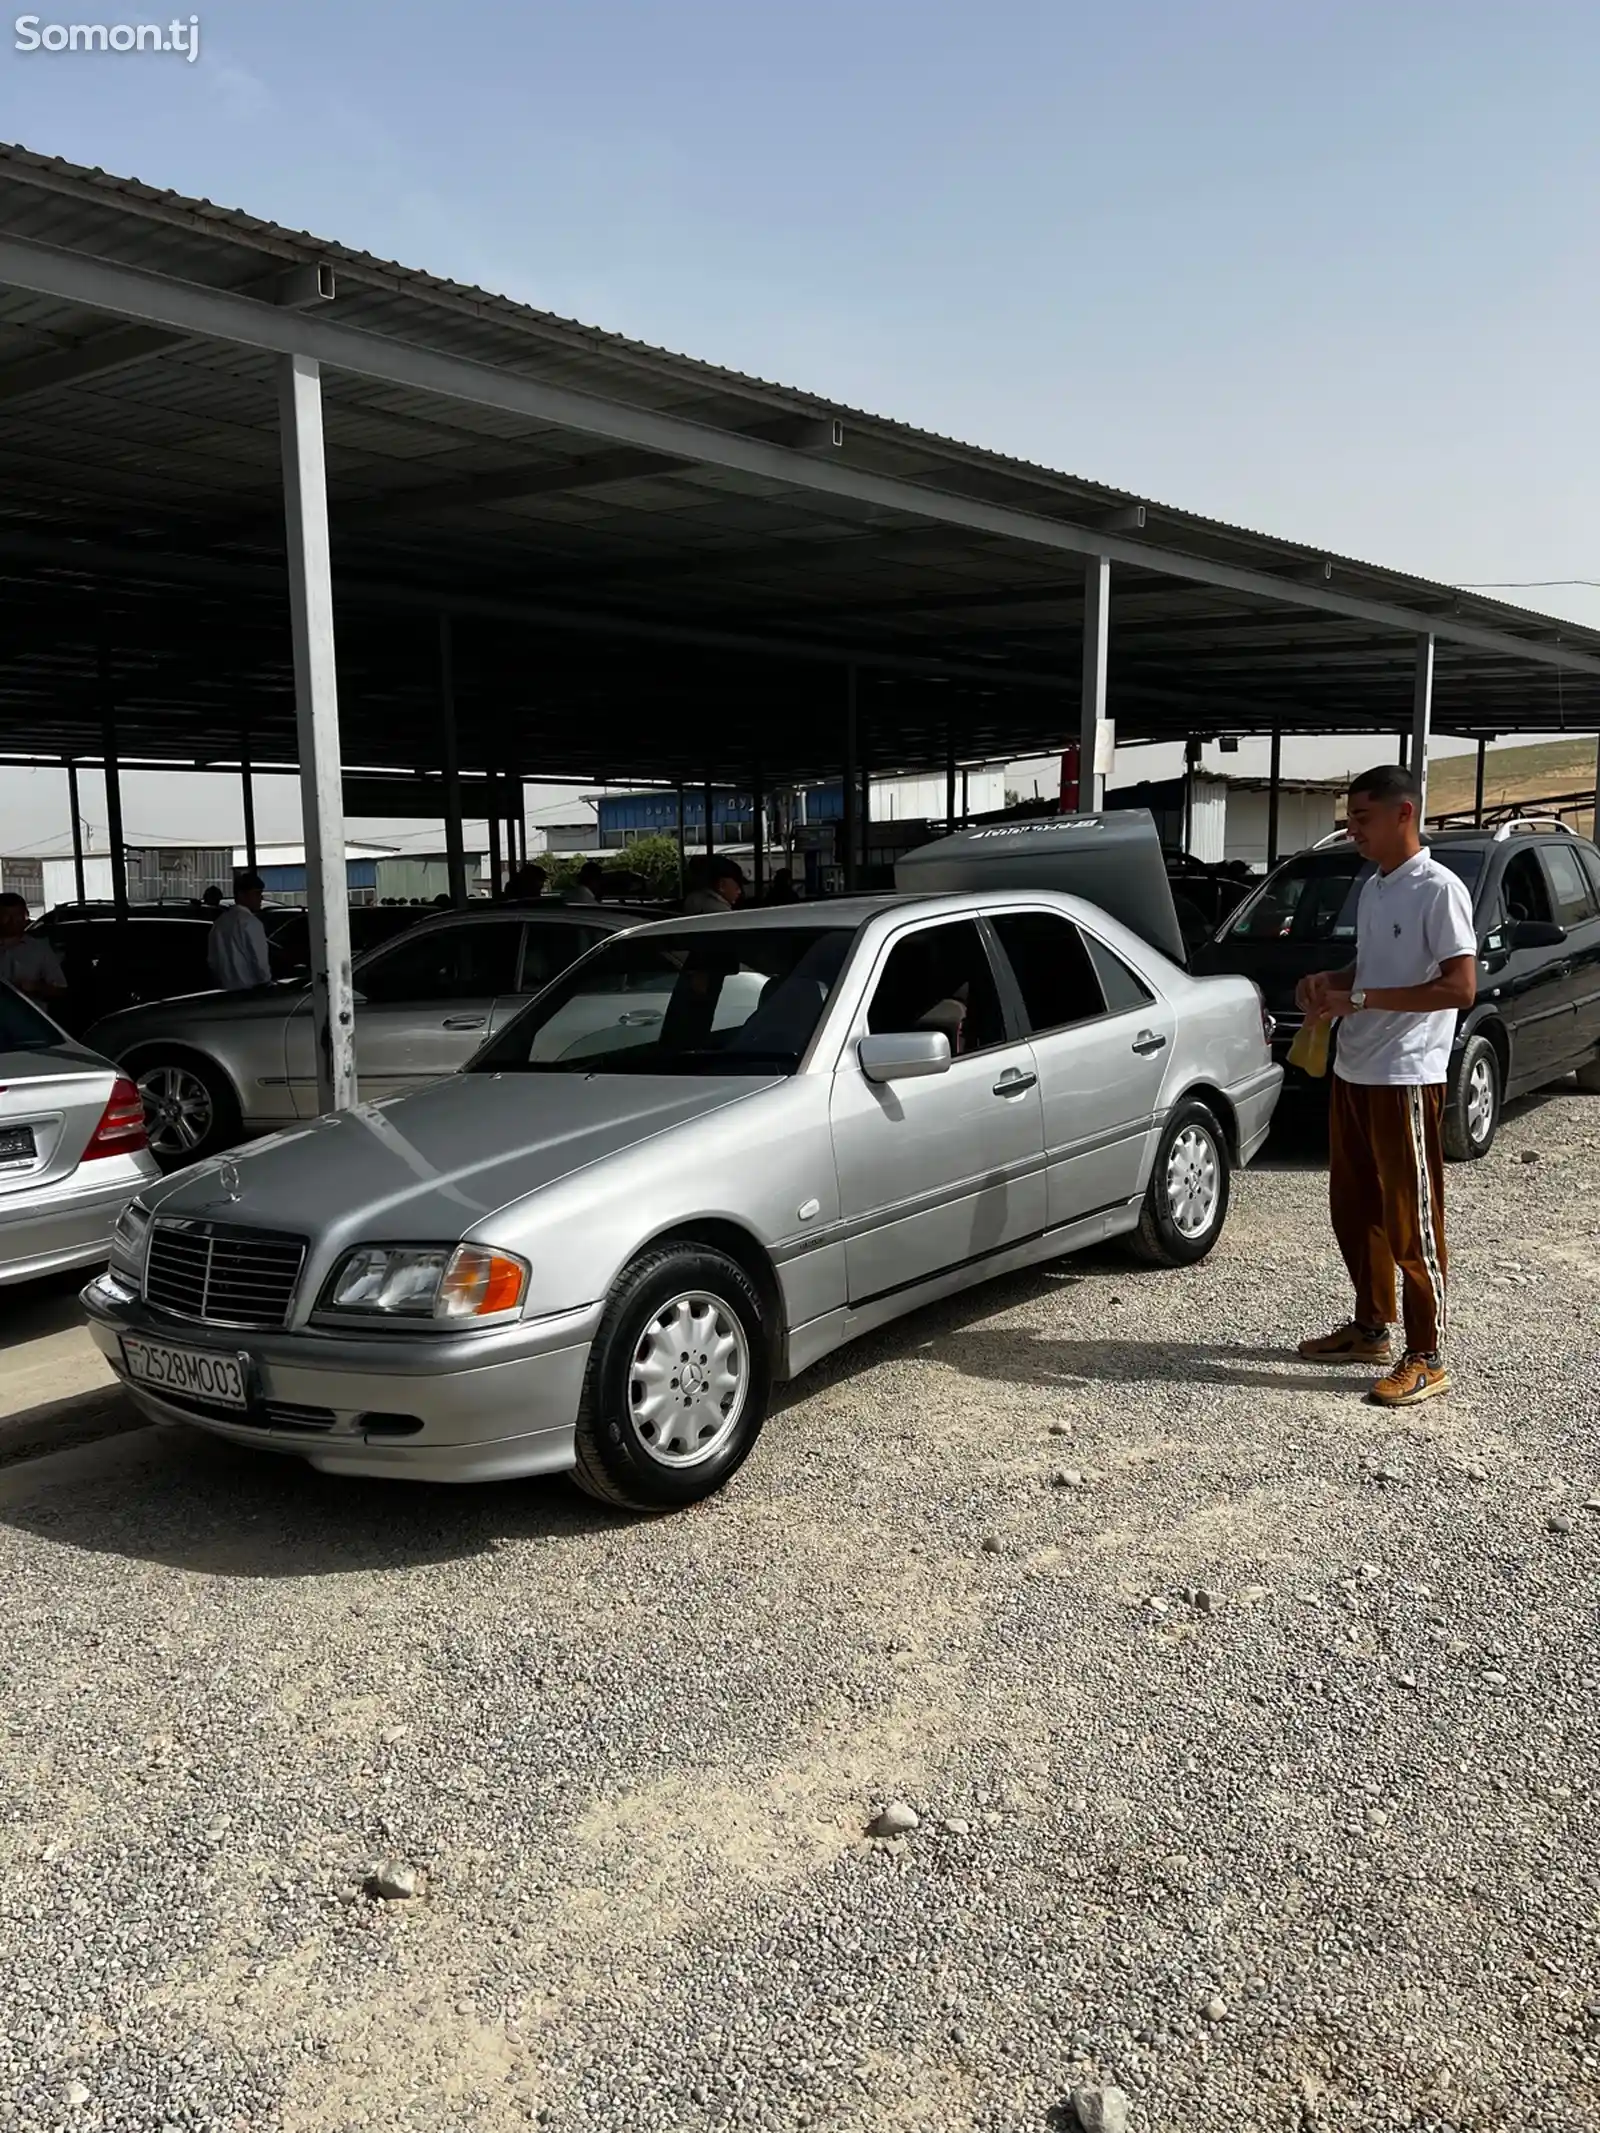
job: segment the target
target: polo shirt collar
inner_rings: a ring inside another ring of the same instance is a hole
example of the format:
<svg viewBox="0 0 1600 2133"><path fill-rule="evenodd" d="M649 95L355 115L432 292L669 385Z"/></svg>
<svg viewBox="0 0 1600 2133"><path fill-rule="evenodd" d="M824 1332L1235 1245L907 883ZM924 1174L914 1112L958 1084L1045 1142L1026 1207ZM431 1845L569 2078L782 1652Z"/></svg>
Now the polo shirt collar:
<svg viewBox="0 0 1600 2133"><path fill-rule="evenodd" d="M1378 881L1384 885L1397 883L1420 874L1424 869L1429 857L1428 849L1424 848L1386 875L1380 871L1377 876Z"/></svg>

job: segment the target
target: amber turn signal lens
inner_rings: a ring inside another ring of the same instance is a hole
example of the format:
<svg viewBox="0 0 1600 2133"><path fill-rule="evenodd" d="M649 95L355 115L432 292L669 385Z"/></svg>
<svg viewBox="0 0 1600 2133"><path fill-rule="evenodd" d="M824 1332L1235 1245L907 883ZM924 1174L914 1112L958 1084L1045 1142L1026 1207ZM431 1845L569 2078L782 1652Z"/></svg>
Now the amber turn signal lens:
<svg viewBox="0 0 1600 2133"><path fill-rule="evenodd" d="M435 1307L435 1316L453 1319L500 1314L519 1308L525 1293L529 1271L525 1261L472 1245L462 1245L454 1252L444 1274Z"/></svg>

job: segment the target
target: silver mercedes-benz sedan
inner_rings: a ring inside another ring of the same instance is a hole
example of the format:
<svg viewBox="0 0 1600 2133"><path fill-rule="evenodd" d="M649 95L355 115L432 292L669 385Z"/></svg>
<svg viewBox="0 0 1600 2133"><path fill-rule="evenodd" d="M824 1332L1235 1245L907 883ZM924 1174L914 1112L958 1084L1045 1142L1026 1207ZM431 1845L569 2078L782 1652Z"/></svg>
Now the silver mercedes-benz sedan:
<svg viewBox="0 0 1600 2133"><path fill-rule="evenodd" d="M1258 991L1245 979L1193 979L1100 909L1058 892L995 891L770 909L642 927L595 948L486 1044L463 1074L412 1095L319 1120L163 1181L123 1216L108 1272L84 1293L94 1337L145 1413L304 1457L329 1472L469 1481L572 1469L587 1491L621 1506L682 1506L722 1486L752 1450L775 1384L899 1314L994 1275L1125 1234L1148 1260L1182 1267L1211 1251L1228 1215L1230 1175L1261 1147L1279 1090Z"/></svg>
<svg viewBox="0 0 1600 2133"><path fill-rule="evenodd" d="M365 1099L402 1095L457 1070L559 972L612 931L639 923L637 912L551 904L485 906L428 918L355 961L357 1084ZM317 1114L317 1082L309 984L293 980L246 993L208 992L153 1002L109 1015L89 1029L86 1040L126 1068L143 1096L152 1148L165 1168L187 1164L241 1140Z"/></svg>
<svg viewBox="0 0 1600 2133"><path fill-rule="evenodd" d="M0 982L0 1286L107 1261L114 1222L141 1187L160 1177L157 1165L148 1151L141 1104L134 1086L112 1064L74 1041L34 1004L10 986Z"/></svg>

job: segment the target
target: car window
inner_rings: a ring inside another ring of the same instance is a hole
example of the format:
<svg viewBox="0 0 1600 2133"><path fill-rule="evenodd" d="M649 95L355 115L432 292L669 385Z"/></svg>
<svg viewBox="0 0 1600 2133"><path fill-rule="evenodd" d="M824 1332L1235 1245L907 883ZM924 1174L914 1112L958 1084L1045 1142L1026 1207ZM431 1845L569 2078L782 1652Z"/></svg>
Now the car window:
<svg viewBox="0 0 1600 2133"><path fill-rule="evenodd" d="M511 992L515 987L521 930L520 921L512 920L442 927L401 939L392 947L377 952L362 965L356 984L363 999L371 1004L477 998Z"/></svg>
<svg viewBox="0 0 1600 2133"><path fill-rule="evenodd" d="M575 924L553 923L529 923L525 928L520 979L517 990L526 995L538 992L605 935L601 930Z"/></svg>
<svg viewBox="0 0 1600 2133"><path fill-rule="evenodd" d="M1502 897L1507 918L1513 922L1524 920L1550 922L1554 915L1546 878L1534 849L1525 849L1514 854L1507 863L1502 881Z"/></svg>
<svg viewBox="0 0 1600 2133"><path fill-rule="evenodd" d="M1573 848L1552 843L1543 848L1542 854L1554 893L1556 922L1568 927L1582 925L1594 914L1587 879Z"/></svg>
<svg viewBox="0 0 1600 2133"><path fill-rule="evenodd" d="M1155 996L1143 980L1120 956L1090 934L1085 939L1106 999L1108 1013L1114 1015L1137 1010L1152 1003Z"/></svg>
<svg viewBox="0 0 1600 2133"><path fill-rule="evenodd" d="M854 928L834 926L744 927L731 920L706 926L613 936L595 955L567 970L474 1058L468 1071L665 1074L794 1073L808 1048L855 940Z"/></svg>
<svg viewBox="0 0 1600 2133"><path fill-rule="evenodd" d="M62 1042L59 1030L23 995L4 982L0 982L0 1053L8 1051L31 1051L47 1049Z"/></svg>
<svg viewBox="0 0 1600 2133"><path fill-rule="evenodd" d="M1600 901L1600 853L1594 846L1587 843L1581 843L1575 847L1596 897Z"/></svg>
<svg viewBox="0 0 1600 2133"><path fill-rule="evenodd" d="M1044 912L1016 912L995 915L992 924L1018 985L1031 1034L1041 1034L1100 1017L1107 1011L1104 991L1089 949L1077 927L1062 916Z"/></svg>
<svg viewBox="0 0 1600 2133"><path fill-rule="evenodd" d="M898 941L891 950L876 984L868 1010L868 1029L873 1034L943 1031L949 1038L952 1054L975 1053L1006 1041L1005 1024L988 952L976 921L964 920L919 929Z"/></svg>
<svg viewBox="0 0 1600 2133"><path fill-rule="evenodd" d="M1227 935L1234 939L1312 943L1355 938L1357 896L1368 869L1353 849L1306 855L1283 866L1243 902L1227 925Z"/></svg>

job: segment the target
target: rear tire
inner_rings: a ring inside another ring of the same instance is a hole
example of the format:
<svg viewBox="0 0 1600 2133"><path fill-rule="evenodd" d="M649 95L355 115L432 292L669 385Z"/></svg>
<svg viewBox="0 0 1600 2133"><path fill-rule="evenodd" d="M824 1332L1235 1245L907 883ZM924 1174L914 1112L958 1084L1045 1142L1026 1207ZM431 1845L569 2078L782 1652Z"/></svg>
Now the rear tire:
<svg viewBox="0 0 1600 2133"><path fill-rule="evenodd" d="M204 1057L178 1049L159 1048L138 1054L127 1064L143 1098L151 1149L164 1172L179 1169L236 1144L241 1136L241 1112L234 1091L220 1068Z"/></svg>
<svg viewBox="0 0 1600 2133"><path fill-rule="evenodd" d="M1442 1126L1443 1149L1447 1160L1458 1162L1481 1159L1492 1147L1499 1125L1503 1103L1503 1082L1498 1053L1490 1039L1480 1033L1469 1038L1456 1061L1447 1086Z"/></svg>
<svg viewBox="0 0 1600 2133"><path fill-rule="evenodd" d="M625 1270L612 1293L591 1352L576 1428L575 1480L587 1494L611 1506L639 1510L676 1509L701 1501L725 1485L749 1456L766 1418L771 1392L772 1344L762 1300L748 1276L730 1257L707 1246L683 1242L647 1251Z"/></svg>
<svg viewBox="0 0 1600 2133"><path fill-rule="evenodd" d="M1178 1106L1162 1133L1138 1229L1128 1239L1133 1253L1148 1263L1172 1267L1193 1265L1204 1259L1216 1244L1226 1221L1231 1195L1231 1168L1226 1139L1214 1114L1205 1104L1193 1099Z"/></svg>

